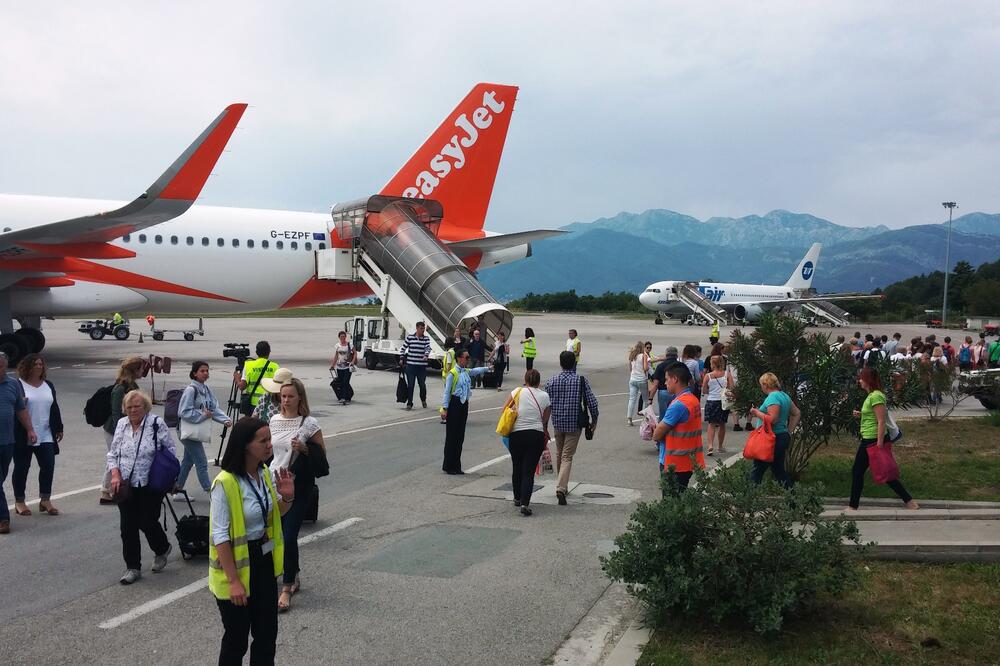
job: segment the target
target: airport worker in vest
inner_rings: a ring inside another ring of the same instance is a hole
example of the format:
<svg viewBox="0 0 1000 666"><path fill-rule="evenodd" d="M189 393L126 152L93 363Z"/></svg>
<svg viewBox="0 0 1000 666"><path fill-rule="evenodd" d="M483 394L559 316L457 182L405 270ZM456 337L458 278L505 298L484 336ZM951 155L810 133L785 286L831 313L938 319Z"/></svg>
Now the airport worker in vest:
<svg viewBox="0 0 1000 666"><path fill-rule="evenodd" d="M461 348L456 355L456 361L446 378L442 400L441 415L446 421L446 435L442 470L450 475L465 474L461 467L461 457L469 408L468 402L471 393L472 377L482 375L489 369L485 366L468 369L469 351Z"/></svg>
<svg viewBox="0 0 1000 666"><path fill-rule="evenodd" d="M533 370L533 362L537 355L537 345L534 332L530 326L525 329L524 339L521 340L522 348L522 357L525 358L526 366L526 370Z"/></svg>
<svg viewBox="0 0 1000 666"><path fill-rule="evenodd" d="M666 369L666 390L674 396L654 432L654 441L660 442L660 468L665 477L673 477L678 492L685 490L689 484L696 464L700 469L705 467L702 439L702 423L700 402L690 389L691 372L684 363L676 362ZM665 497L668 489L664 488L663 493Z"/></svg>
<svg viewBox="0 0 1000 666"><path fill-rule="evenodd" d="M219 658L220 665L241 665L248 646L248 634L253 634L250 664L274 664L276 649L278 601L276 578L282 574L284 545L282 535L281 516L289 510L294 500L294 485L291 473L285 468L278 469L273 478L265 462L273 456L268 424L252 417L243 417L234 425L221 464L222 470L213 482L210 513L209 588L216 598L224 629Z"/></svg>
<svg viewBox="0 0 1000 666"><path fill-rule="evenodd" d="M115 327L116 327L124 323L124 319L120 312L113 313L112 322Z"/></svg>
<svg viewBox="0 0 1000 666"><path fill-rule="evenodd" d="M720 336L720 332L719 321L717 320L713 323L713 327L710 334L710 343L713 345L719 342Z"/></svg>
<svg viewBox="0 0 1000 666"><path fill-rule="evenodd" d="M579 338L576 329L569 329L568 334L568 338L566 342L566 351L571 351L574 355L576 364L579 364L582 351L582 343Z"/></svg>
<svg viewBox="0 0 1000 666"><path fill-rule="evenodd" d="M252 360L248 360L244 365L242 376L237 371L234 376L239 382L239 389L244 392L244 402L247 394L250 398L249 408L244 411L244 415L249 415L257 405L260 398L266 392L261 384L264 378L273 378L279 366L276 362L271 362L269 358L271 350L268 341L260 341L256 344L255 351L258 357Z"/></svg>

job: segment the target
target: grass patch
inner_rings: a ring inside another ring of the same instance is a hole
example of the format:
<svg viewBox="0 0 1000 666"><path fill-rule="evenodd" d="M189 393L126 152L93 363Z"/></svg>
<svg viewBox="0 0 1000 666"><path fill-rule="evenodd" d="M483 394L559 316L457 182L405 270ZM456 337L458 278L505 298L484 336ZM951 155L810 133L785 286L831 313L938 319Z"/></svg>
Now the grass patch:
<svg viewBox="0 0 1000 666"><path fill-rule="evenodd" d="M689 665L730 665L764 664L773 665L826 664L996 664L1000 642L1000 565L968 564L940 565L876 562L867 565L863 587L838 599L822 600L816 610L788 621L785 630L775 638L763 638L746 627L718 627L699 621L679 620L669 628L656 631L638 663L642 666Z"/></svg>
<svg viewBox="0 0 1000 666"><path fill-rule="evenodd" d="M917 499L942 499L980 501L1000 501L1000 435L991 421L994 416L971 419L949 419L937 422L918 420L899 421L905 437L892 447L901 471L901 480L909 492ZM857 447L857 440L842 438L833 440L814 455L799 482L804 483L824 483L826 496L846 497L850 494L851 468ZM875 484L868 473L862 497L895 498L895 493L886 486Z"/></svg>

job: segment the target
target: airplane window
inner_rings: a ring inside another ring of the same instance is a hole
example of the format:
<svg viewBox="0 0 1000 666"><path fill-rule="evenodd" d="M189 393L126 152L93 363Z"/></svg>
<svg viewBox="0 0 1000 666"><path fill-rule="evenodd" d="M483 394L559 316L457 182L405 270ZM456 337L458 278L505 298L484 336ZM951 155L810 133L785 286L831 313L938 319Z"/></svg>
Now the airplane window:
<svg viewBox="0 0 1000 666"><path fill-rule="evenodd" d="M209 238L207 237L203 237L202 240L202 245L204 246L208 246L210 242Z"/></svg>
<svg viewBox="0 0 1000 666"><path fill-rule="evenodd" d="M220 247L224 247L225 243L224 239L220 237L221 238L217 238L217 246Z"/></svg>
<svg viewBox="0 0 1000 666"><path fill-rule="evenodd" d="M232 239L232 246L235 248L240 246L240 241L237 239Z"/></svg>
<svg viewBox="0 0 1000 666"><path fill-rule="evenodd" d="M170 241L172 245L177 245L179 240L177 236L173 235L172 237L171 235Z"/></svg>
<svg viewBox="0 0 1000 666"><path fill-rule="evenodd" d="M254 240L250 239L246 241L246 244L248 248L254 248Z"/></svg>
<svg viewBox="0 0 1000 666"><path fill-rule="evenodd" d="M162 235L156 235L154 238L155 243L158 244L162 244L163 239Z"/></svg>
<svg viewBox="0 0 1000 666"><path fill-rule="evenodd" d="M269 246L269 242L266 240L262 240L261 242L261 246L263 249L267 249Z"/></svg>
<svg viewBox="0 0 1000 666"><path fill-rule="evenodd" d="M293 250L297 250L298 248L298 244L296 241L292 241L290 245L291 249Z"/></svg>
<svg viewBox="0 0 1000 666"><path fill-rule="evenodd" d="M312 250L312 246L311 242L306 242L304 247L306 251L310 251Z"/></svg>
<svg viewBox="0 0 1000 666"><path fill-rule="evenodd" d="M9 227L5 227L4 229L4 233L12 231L11 230L11 228Z"/></svg>
<svg viewBox="0 0 1000 666"><path fill-rule="evenodd" d="M127 243L128 242L129 242L131 237L130 234L125 234L122 238L123 241Z"/></svg>
<svg viewBox="0 0 1000 666"><path fill-rule="evenodd" d="M190 246L192 246L194 243L194 238L190 236L189 235L186 239L186 244Z"/></svg>
<svg viewBox="0 0 1000 666"><path fill-rule="evenodd" d="M146 241L146 235L144 234L140 234L139 237L139 242L141 243L145 243Z"/></svg>
<svg viewBox="0 0 1000 666"><path fill-rule="evenodd" d="M281 249L283 249L283 241L280 240L276 242L276 248L280 250Z"/></svg>
<svg viewBox="0 0 1000 666"><path fill-rule="evenodd" d="M318 249L322 250L326 248L326 246L324 242L320 242L318 245Z"/></svg>

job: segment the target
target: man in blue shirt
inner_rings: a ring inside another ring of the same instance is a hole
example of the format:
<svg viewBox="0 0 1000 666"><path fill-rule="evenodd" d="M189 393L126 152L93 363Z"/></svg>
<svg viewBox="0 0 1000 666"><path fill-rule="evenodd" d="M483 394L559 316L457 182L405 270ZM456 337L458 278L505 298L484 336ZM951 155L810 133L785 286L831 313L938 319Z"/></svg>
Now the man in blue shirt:
<svg viewBox="0 0 1000 666"><path fill-rule="evenodd" d="M465 474L461 467L461 457L469 408L468 403L471 390L472 378L484 374L487 370L486 366L467 369L470 357L468 351L463 349L456 353L455 364L446 376L442 402L441 415L446 421L446 435L442 470L451 475Z"/></svg>
<svg viewBox="0 0 1000 666"><path fill-rule="evenodd" d="M13 456L15 436L14 431L14 420L16 417L26 431L29 443L33 445L38 441L27 411L18 379L7 376L8 360L7 355L0 351L0 534L7 534L10 530L10 516L3 488Z"/></svg>

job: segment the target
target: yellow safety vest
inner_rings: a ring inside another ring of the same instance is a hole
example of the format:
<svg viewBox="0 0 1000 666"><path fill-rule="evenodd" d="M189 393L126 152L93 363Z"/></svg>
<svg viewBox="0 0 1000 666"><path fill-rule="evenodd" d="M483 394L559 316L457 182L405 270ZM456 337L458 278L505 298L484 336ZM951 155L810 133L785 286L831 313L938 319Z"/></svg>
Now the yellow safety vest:
<svg viewBox="0 0 1000 666"><path fill-rule="evenodd" d="M525 358L535 358L537 354L536 342L534 336L524 341L522 347L522 356Z"/></svg>
<svg viewBox="0 0 1000 666"><path fill-rule="evenodd" d="M455 353L454 348L449 348L446 352L442 364L442 371L441 375L443 380L445 379L448 373L455 364Z"/></svg>
<svg viewBox="0 0 1000 666"><path fill-rule="evenodd" d="M711 336L717 338L718 340L720 333L720 331L718 322L715 322L712 329Z"/></svg>
<svg viewBox="0 0 1000 666"><path fill-rule="evenodd" d="M259 399L265 391L262 385L257 380L263 370L263 378L273 378L275 371L279 368L278 364L265 358L259 358L251 361L247 361L244 366L244 377L247 383L246 392L248 392L257 384L256 390L254 392L251 399L251 403L256 407Z"/></svg>
<svg viewBox="0 0 1000 666"><path fill-rule="evenodd" d="M213 485L221 483L225 493L230 512L230 542L238 574L248 597L250 593L250 565L243 506L242 495L237 477L228 471L221 471L214 480ZM271 497L271 510L266 531L269 540L275 544L272 554L275 578L283 573L283 554L284 550L282 529L277 495L268 468L264 467L261 472L264 476L268 491ZM209 589L217 599L229 599L229 581L220 563L217 549L211 537L212 529L212 519L210 514L209 537Z"/></svg>

